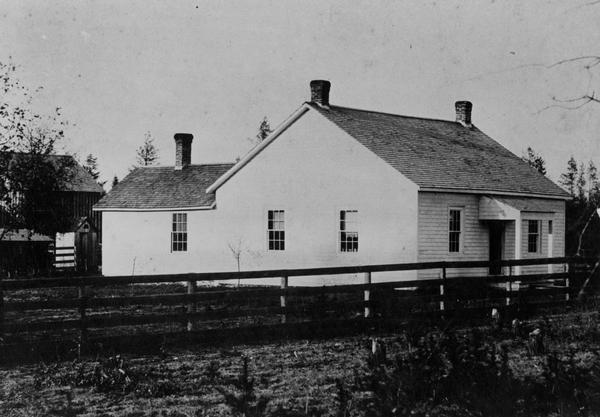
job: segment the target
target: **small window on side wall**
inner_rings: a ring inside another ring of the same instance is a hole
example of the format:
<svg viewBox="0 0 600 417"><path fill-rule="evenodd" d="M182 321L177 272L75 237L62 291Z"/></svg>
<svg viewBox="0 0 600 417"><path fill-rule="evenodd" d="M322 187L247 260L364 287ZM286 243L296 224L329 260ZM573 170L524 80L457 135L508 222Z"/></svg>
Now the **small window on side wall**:
<svg viewBox="0 0 600 417"><path fill-rule="evenodd" d="M449 252L454 253L460 252L461 244L461 235L462 231L461 229L462 213L462 209L450 209L449 212L448 240L449 242L448 248Z"/></svg>
<svg viewBox="0 0 600 417"><path fill-rule="evenodd" d="M358 210L341 210L340 213L339 236L340 248L340 252L358 252Z"/></svg>
<svg viewBox="0 0 600 417"><path fill-rule="evenodd" d="M540 221L536 220L528 220L528 253L536 253L540 252Z"/></svg>
<svg viewBox="0 0 600 417"><path fill-rule="evenodd" d="M285 214L284 210L268 210L267 229L267 233L268 249L271 251L285 251Z"/></svg>
<svg viewBox="0 0 600 417"><path fill-rule="evenodd" d="M173 213L172 218L171 246L171 252L178 252L187 251L187 213Z"/></svg>

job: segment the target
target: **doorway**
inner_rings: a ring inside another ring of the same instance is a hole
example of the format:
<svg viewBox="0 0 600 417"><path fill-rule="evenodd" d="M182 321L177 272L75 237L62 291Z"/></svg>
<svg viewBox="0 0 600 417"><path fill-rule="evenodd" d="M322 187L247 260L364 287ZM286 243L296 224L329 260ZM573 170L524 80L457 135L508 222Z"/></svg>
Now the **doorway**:
<svg viewBox="0 0 600 417"><path fill-rule="evenodd" d="M489 224L489 259L491 262L498 261L502 260L503 245L504 231L504 223L499 221L490 221ZM489 275L502 275L502 267L499 265L491 265L489 269Z"/></svg>

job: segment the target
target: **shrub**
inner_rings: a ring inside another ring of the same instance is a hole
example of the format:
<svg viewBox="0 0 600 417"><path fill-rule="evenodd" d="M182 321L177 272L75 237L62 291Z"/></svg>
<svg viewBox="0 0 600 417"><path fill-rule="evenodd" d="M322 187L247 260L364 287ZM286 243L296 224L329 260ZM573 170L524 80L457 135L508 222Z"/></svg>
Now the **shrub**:
<svg viewBox="0 0 600 417"><path fill-rule="evenodd" d="M256 379L250 376L247 356L242 356L242 368L238 377L232 381L233 389L231 392L221 388L219 390L224 397L224 402L231 410L235 416L254 417L264 416L269 399L264 396L257 396L254 387Z"/></svg>

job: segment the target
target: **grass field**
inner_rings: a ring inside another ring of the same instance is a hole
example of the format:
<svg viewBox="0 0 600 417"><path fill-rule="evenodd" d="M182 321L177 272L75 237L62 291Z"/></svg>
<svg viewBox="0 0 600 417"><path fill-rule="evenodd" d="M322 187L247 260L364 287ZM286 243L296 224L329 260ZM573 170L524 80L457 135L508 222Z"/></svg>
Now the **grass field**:
<svg viewBox="0 0 600 417"><path fill-rule="evenodd" d="M600 329L595 306L584 310L523 323L517 335L508 327L484 326L475 330L481 341L474 341L474 329L456 329L449 332L468 347L447 351L440 350L440 329L424 329L417 326L393 334L379 335L387 350L386 359L375 365L370 350L372 334L324 340L304 340L258 345L243 345L226 347L166 348L156 355L125 354L115 358L115 352L78 360L4 367L0 369L0 416L219 416L242 415L309 416L430 415L444 416L475 415L600 415ZM532 351L527 335L534 328L541 328L545 334L543 351ZM449 384L459 389L440 397L434 392L418 392L404 386L408 381L426 391L432 386L447 390ZM511 388L511 392L483 386L477 379L496 380L502 372L502 386ZM488 405L497 401L497 413L472 399L488 396ZM248 375L244 378L243 367L244 357L248 360ZM462 370L458 385L455 380L458 370ZM471 391L478 395L465 397L463 393ZM509 370L502 370L503 362ZM513 414L502 414L510 409Z"/></svg>

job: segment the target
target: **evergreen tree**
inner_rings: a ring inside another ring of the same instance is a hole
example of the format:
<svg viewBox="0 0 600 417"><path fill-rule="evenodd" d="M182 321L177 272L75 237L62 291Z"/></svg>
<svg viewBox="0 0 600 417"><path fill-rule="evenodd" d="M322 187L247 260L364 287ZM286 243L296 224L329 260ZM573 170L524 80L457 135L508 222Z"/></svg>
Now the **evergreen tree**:
<svg viewBox="0 0 600 417"><path fill-rule="evenodd" d="M530 147L528 146L526 154L522 156L522 159L539 172L543 175L546 175L545 161L542 156L538 154Z"/></svg>
<svg viewBox="0 0 600 417"><path fill-rule="evenodd" d="M93 156L92 154L88 154L84 163L83 164L83 168L96 180L98 179L100 174L98 170L98 166L97 157Z"/></svg>
<svg viewBox="0 0 600 417"><path fill-rule="evenodd" d="M259 125L257 134L253 138L249 138L247 139L255 145L261 144L260 143L267 138L272 131L268 120L266 116L265 116Z"/></svg>
<svg viewBox="0 0 600 417"><path fill-rule="evenodd" d="M265 116L261 122L259 126L258 132L256 136L258 143L262 142L263 140L267 138L272 131L268 120L266 116Z"/></svg>
<svg viewBox="0 0 600 417"><path fill-rule="evenodd" d="M577 192L577 196L581 202L586 200L586 181L585 174L586 174L584 165L581 162L578 172L577 180L576 184Z"/></svg>
<svg viewBox="0 0 600 417"><path fill-rule="evenodd" d="M593 161L591 159L588 164L587 175L588 173L588 197L590 201L597 201L600 196L600 183L598 179L598 174L597 169Z"/></svg>
<svg viewBox="0 0 600 417"><path fill-rule="evenodd" d="M561 175L559 181L562 186L573 196L575 196L576 183L578 176L578 172L577 163L575 159L571 156L567 163L567 171Z"/></svg>
<svg viewBox="0 0 600 417"><path fill-rule="evenodd" d="M158 151L154 144L154 140L150 132L146 132L143 145L137 149L136 158L138 165L143 166L148 166L153 165L157 162L158 158Z"/></svg>

